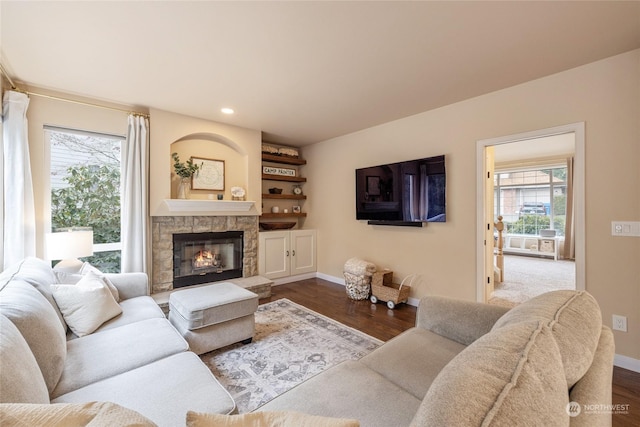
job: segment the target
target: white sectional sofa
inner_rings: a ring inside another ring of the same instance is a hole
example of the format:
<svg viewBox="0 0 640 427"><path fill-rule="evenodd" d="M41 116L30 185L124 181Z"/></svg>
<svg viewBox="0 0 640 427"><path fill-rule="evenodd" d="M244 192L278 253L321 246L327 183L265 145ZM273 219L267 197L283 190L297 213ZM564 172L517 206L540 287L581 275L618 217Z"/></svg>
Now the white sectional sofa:
<svg viewBox="0 0 640 427"><path fill-rule="evenodd" d="M363 427L424 426L611 426L611 413L598 409L610 407L614 346L612 330L602 324L600 308L589 292L557 291L538 296L510 310L502 307L432 296L421 299L414 328L407 330L360 360L344 362L321 373L268 402L251 414L232 415L236 404L166 319L147 293L145 275L120 275L111 277L121 296L122 313L91 334L78 338L67 337L63 317L58 311L49 285L56 281L52 269L41 260L29 259L0 275L0 402L45 403L112 402L138 412L160 426L183 426L193 411L211 415L206 425L217 425L235 420L241 424L252 417L267 420L277 414L291 425L304 425L299 416L325 417L323 425L359 425ZM136 414L126 416L126 422L108 425L132 425ZM4 413L0 404L0 425Z"/></svg>
<svg viewBox="0 0 640 427"><path fill-rule="evenodd" d="M235 402L196 355L189 351L188 344L165 317L162 311L148 294L147 275L138 273L106 275L119 291L121 314L103 324L94 332L78 338L67 331L67 326L52 294L51 285L57 283L56 275L48 262L35 258L28 258L4 271L0 277L0 403L24 403L47 404L51 403L112 402L138 412L160 426L184 426L187 410L223 414L235 412Z"/></svg>
<svg viewBox="0 0 640 427"><path fill-rule="evenodd" d="M555 291L536 297L510 310L497 306L433 296L423 298L419 306L415 326L394 338L360 360L344 362L317 375L261 406L257 411L295 411L328 417L357 419L362 427L415 426L537 426L606 427L612 424L612 414L605 409L611 406L614 346L612 330L602 324L600 308L592 295L583 291Z"/></svg>

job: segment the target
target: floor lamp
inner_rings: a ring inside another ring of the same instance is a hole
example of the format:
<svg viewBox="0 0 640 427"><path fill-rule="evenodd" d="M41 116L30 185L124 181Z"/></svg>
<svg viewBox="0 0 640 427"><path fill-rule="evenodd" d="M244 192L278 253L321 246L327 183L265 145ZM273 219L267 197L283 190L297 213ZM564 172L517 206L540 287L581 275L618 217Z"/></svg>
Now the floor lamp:
<svg viewBox="0 0 640 427"><path fill-rule="evenodd" d="M56 270L75 272L79 271L83 263L76 258L89 256L93 256L93 233L92 229L80 228L71 228L67 229L62 229L52 233L47 233L45 237L45 243L47 259L52 260L61 260L55 266Z"/></svg>

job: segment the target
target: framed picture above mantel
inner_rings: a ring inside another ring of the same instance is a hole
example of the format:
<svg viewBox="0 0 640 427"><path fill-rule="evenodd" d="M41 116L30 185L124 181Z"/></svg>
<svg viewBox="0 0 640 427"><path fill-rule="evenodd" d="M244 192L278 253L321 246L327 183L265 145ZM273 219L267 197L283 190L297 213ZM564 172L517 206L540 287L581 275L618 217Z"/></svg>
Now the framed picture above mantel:
<svg viewBox="0 0 640 427"><path fill-rule="evenodd" d="M191 157L192 161L196 164L200 164L202 165L199 171L192 176L192 190L214 190L223 191L225 188L225 164L224 160L210 159L207 158Z"/></svg>

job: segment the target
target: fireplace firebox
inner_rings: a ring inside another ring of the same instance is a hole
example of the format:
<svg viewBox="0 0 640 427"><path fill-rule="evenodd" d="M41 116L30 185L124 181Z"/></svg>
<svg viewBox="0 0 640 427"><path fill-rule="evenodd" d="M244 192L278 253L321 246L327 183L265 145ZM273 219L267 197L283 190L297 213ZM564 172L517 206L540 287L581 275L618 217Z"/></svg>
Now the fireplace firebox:
<svg viewBox="0 0 640 427"><path fill-rule="evenodd" d="M173 269L173 287L175 288L242 277L243 273L243 231L227 231L223 232L188 233L178 234L173 234L173 252L174 256Z"/></svg>

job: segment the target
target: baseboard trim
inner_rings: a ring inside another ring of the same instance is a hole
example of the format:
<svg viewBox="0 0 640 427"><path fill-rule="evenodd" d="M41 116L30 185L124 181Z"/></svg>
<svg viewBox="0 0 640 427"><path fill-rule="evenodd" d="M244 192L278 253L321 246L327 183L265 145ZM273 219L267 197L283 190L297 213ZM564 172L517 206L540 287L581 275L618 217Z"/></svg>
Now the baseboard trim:
<svg viewBox="0 0 640 427"><path fill-rule="evenodd" d="M341 278L317 272L315 277L318 278L325 280L345 286L345 283L344 278Z"/></svg>
<svg viewBox="0 0 640 427"><path fill-rule="evenodd" d="M315 272L313 273L309 273L292 276L285 277L276 279L271 279L273 282L272 286L276 286L297 281L309 279L317 277L316 273Z"/></svg>
<svg viewBox="0 0 640 427"><path fill-rule="evenodd" d="M640 373L640 360L629 357L623 355L615 354L614 359L614 366L630 370L635 372Z"/></svg>

